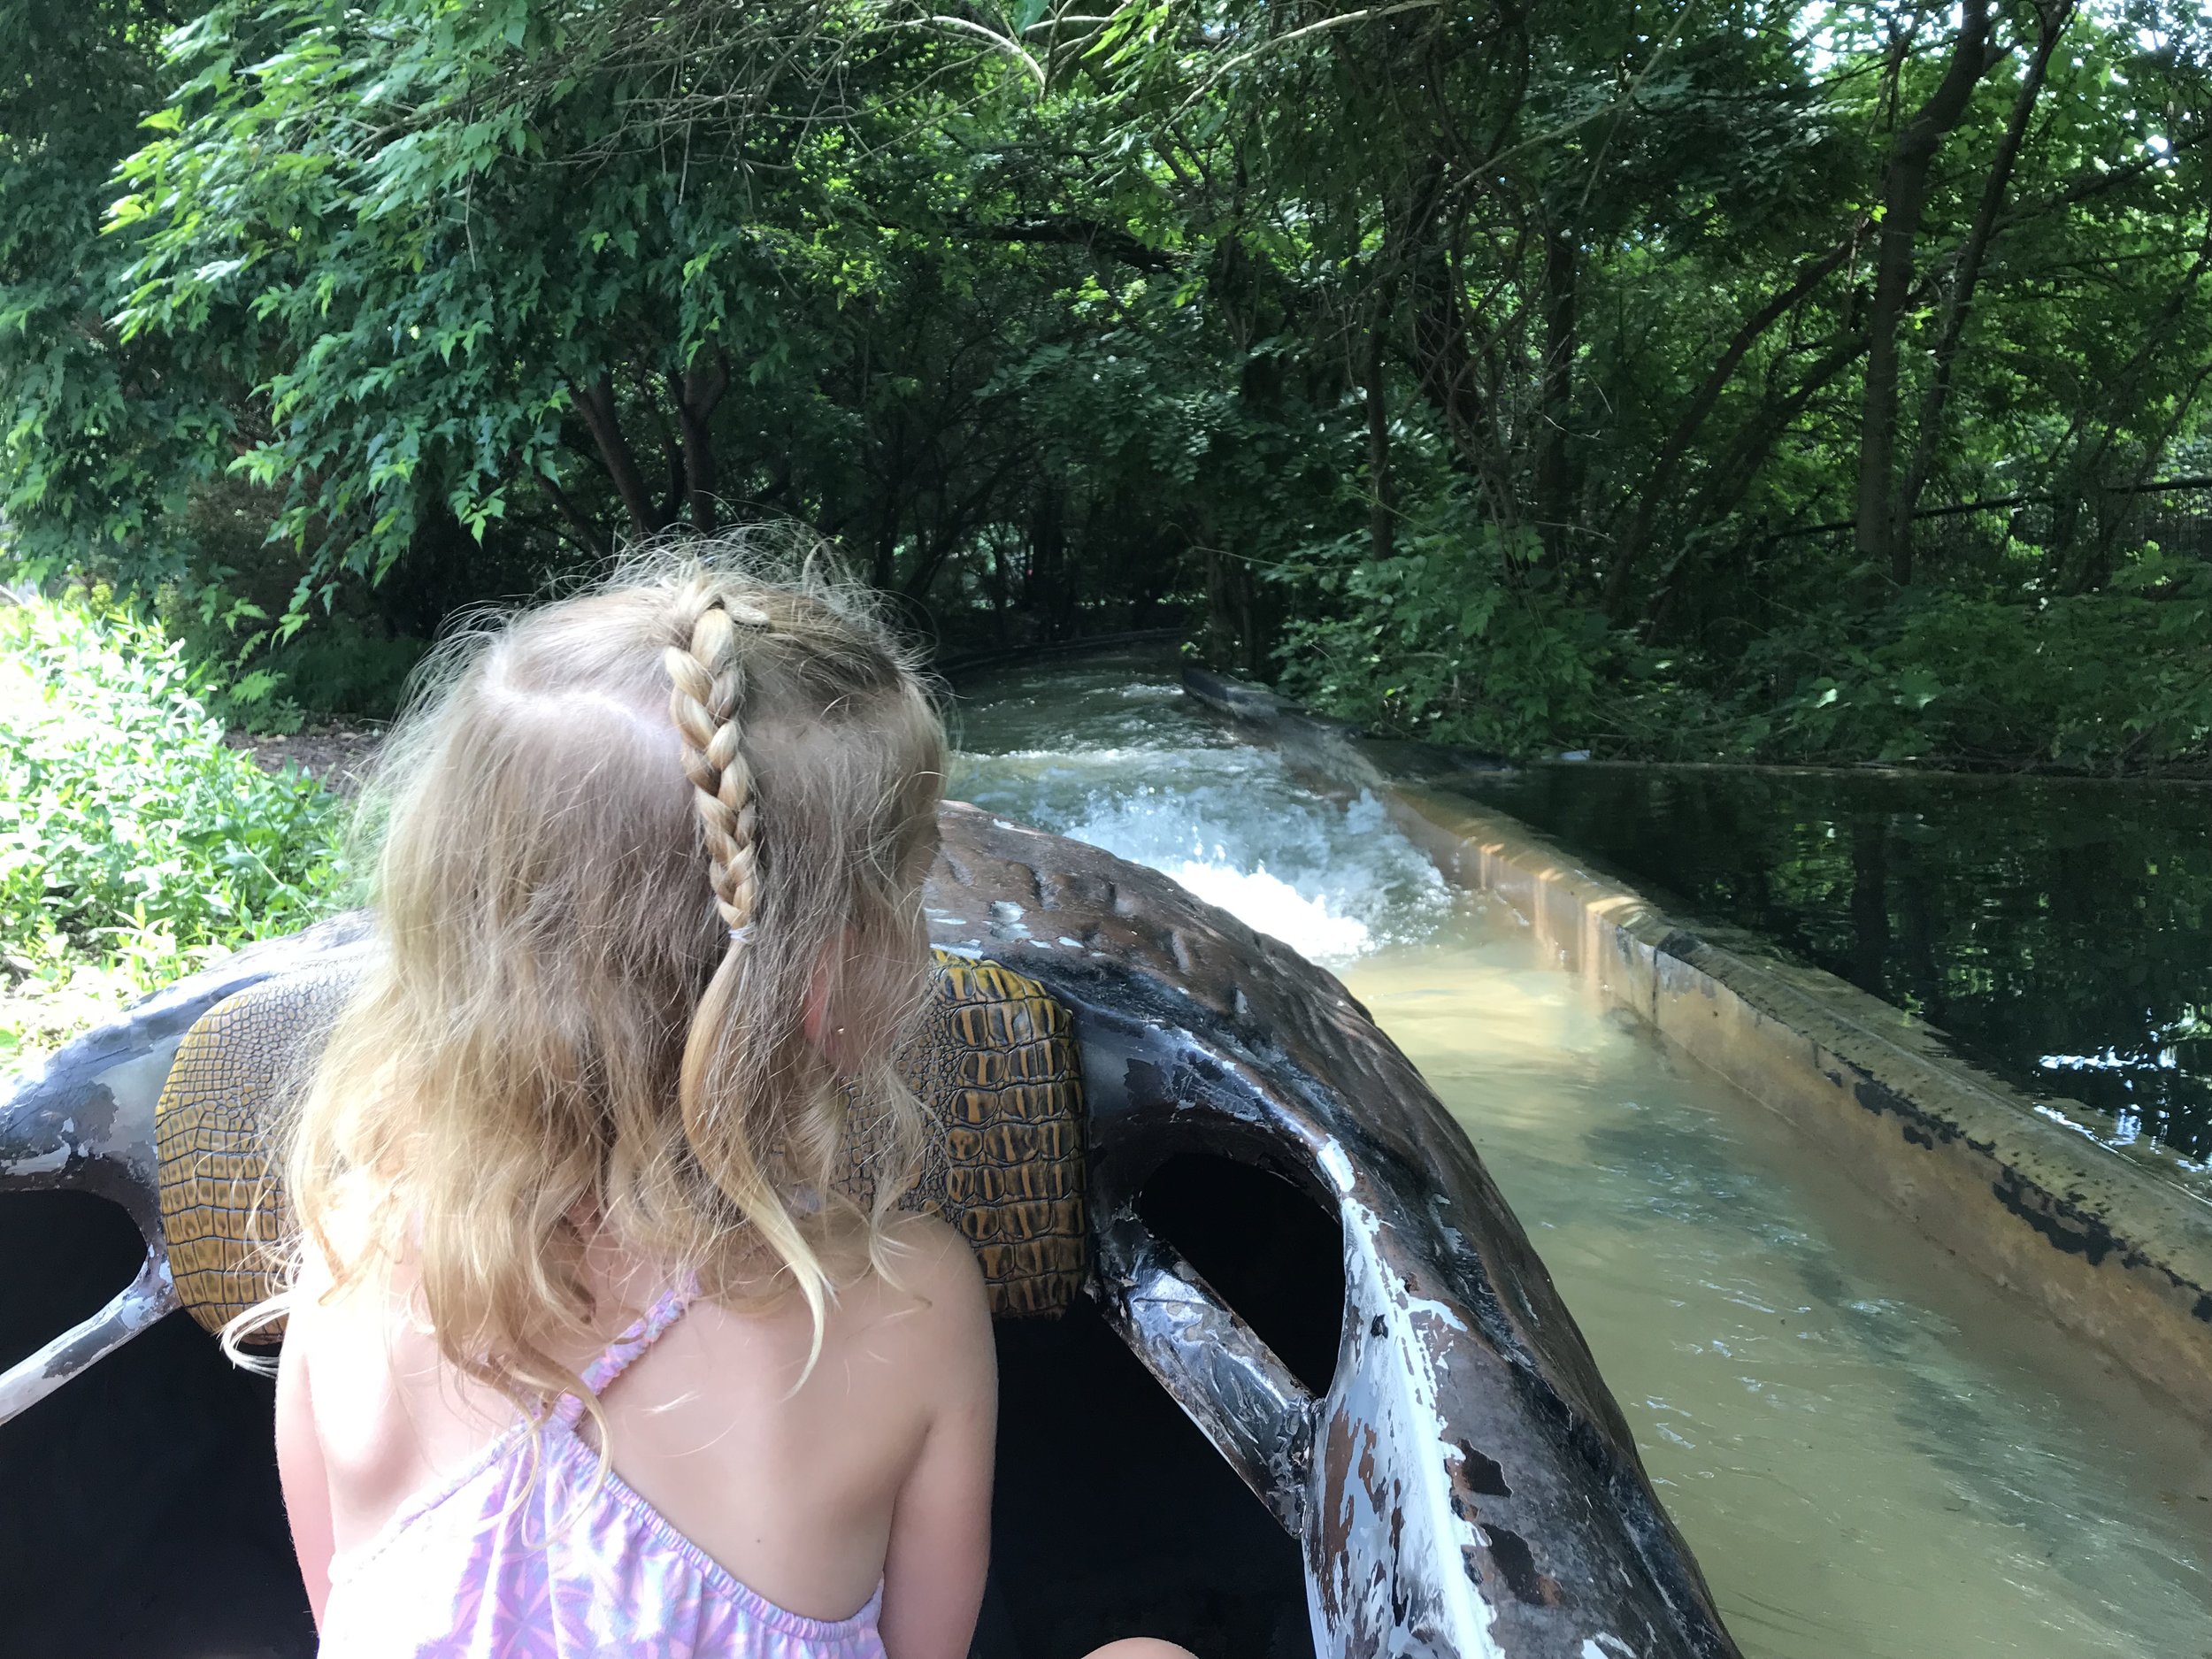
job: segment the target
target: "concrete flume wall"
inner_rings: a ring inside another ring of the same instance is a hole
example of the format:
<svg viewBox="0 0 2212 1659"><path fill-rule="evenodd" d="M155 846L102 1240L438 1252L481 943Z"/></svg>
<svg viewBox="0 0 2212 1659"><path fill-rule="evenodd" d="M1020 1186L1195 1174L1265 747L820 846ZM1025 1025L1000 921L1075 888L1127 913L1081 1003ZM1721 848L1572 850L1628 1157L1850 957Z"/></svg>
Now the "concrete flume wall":
<svg viewBox="0 0 2212 1659"><path fill-rule="evenodd" d="M1628 887L1590 870L1518 820L1378 766L1341 726L1309 717L1261 690L1194 670L1185 682L1200 700L1280 744L1308 769L1340 787L1372 789L1450 880L1499 895L1608 1002L1634 1013L1677 1048L1791 1122L1816 1148L1946 1248L2193 1412L2212 1412L2212 1194L2156 1147L2120 1152L2043 1115L2021 1092L1964 1063L1933 1028L1832 974L1725 948L1671 918Z"/></svg>
<svg viewBox="0 0 2212 1659"><path fill-rule="evenodd" d="M1632 1011L1678 1048L1781 1115L1855 1179L1980 1272L2024 1295L2062 1328L2093 1341L2193 1411L2212 1410L2212 1204L2151 1159L2131 1159L2039 1115L2024 1095L1962 1064L1926 1025L1830 974L1789 964L1750 958L1699 938L1625 887L1589 872L1517 820L1414 787L1391 785L1383 791L1396 820L1453 880L1498 895L1609 1002Z"/></svg>

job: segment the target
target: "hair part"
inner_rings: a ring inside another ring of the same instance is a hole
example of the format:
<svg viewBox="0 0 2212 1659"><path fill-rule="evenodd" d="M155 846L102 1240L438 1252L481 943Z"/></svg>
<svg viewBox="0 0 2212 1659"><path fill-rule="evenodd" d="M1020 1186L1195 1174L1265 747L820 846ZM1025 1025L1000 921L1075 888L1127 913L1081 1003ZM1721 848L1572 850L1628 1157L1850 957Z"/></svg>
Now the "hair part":
<svg viewBox="0 0 2212 1659"><path fill-rule="evenodd" d="M895 1074L893 1057L927 983L920 885L934 847L944 737L917 666L864 596L808 560L795 572L765 573L741 541L647 551L585 593L471 629L444 643L385 750L373 789L379 838L373 897L381 947L280 1135L288 1197L342 1294L411 1264L417 1310L449 1364L511 1397L534 1423L582 1382L558 1356L611 1335L618 1310L601 1307L584 1269L590 1233L725 1302L801 1295L813 1319L812 1364L836 1286L865 1265L889 1271L887 1223L914 1179L924 1141L921 1110ZM872 1192L864 1208L834 1184L856 1141L869 1147ZM834 1060L804 1030L809 995L825 995L839 1031Z"/></svg>

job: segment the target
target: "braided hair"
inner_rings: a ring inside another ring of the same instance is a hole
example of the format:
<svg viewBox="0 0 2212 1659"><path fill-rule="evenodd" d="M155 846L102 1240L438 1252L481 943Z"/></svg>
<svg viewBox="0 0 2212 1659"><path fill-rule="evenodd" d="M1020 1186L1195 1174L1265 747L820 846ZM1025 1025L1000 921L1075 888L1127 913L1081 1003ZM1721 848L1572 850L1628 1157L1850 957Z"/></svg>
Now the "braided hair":
<svg viewBox="0 0 2212 1659"><path fill-rule="evenodd" d="M686 583L673 603L676 624L687 642L667 648L664 658L672 687L669 704L672 719L682 738L682 765L695 792L694 803L710 856L711 887L716 903L735 945L742 941L755 910L755 811L749 768L742 751L739 710L744 689L743 663L738 646L740 627L764 630L770 626L770 616L755 603L718 593L710 579L697 577Z"/></svg>
<svg viewBox="0 0 2212 1659"><path fill-rule="evenodd" d="M889 1265L888 1223L921 1156L923 1118L892 1061L927 980L919 884L933 849L943 735L916 668L862 595L824 577L819 563L766 572L749 547L697 544L646 554L595 589L449 641L380 762L375 895L383 950L341 1018L285 1137L286 1190L342 1288L411 1256L420 1271L417 1302L448 1362L536 1409L577 1386L556 1355L604 1340L631 1310L598 1307L580 1266L587 1231L611 1232L629 1254L696 1275L707 1294L730 1300L799 1294L812 1311L818 1350L829 1300L847 1273ZM342 1253L327 1224L342 1193L374 1195L363 1245ZM857 1142L874 1161L866 1207L834 1188ZM808 1035L808 1010L820 1002L840 1033L834 1045Z"/></svg>

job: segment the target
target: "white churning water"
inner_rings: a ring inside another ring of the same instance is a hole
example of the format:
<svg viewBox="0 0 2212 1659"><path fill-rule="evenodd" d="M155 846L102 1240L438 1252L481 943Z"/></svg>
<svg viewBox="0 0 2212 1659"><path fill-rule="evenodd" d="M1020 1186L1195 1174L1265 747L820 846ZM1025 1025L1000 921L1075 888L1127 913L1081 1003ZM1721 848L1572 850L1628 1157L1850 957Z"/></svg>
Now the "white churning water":
<svg viewBox="0 0 2212 1659"><path fill-rule="evenodd" d="M1709 1577L1732 1632L1752 1659L2206 1659L2212 1655L2212 1432L2170 1410L1927 1244L1807 1149L1779 1120L1596 1006L1502 906L1453 896L1371 803L1340 805L1297 786L1271 753L1244 746L1195 714L1155 670L1095 663L1002 676L965 709L952 791L1006 816L1090 841L1158 869L1339 972L1465 1125L1552 1272L1632 1425L1659 1491Z"/></svg>
<svg viewBox="0 0 2212 1659"><path fill-rule="evenodd" d="M950 793L1004 816L1076 838L1167 873L1197 895L1327 966L1338 967L1386 943L1425 939L1451 911L1452 898L1430 861L1389 825L1379 803L1364 798L1345 808L1295 784L1273 753L1241 743L1190 710L1176 685L1132 679L1129 669L1040 670L1001 680L964 710Z"/></svg>

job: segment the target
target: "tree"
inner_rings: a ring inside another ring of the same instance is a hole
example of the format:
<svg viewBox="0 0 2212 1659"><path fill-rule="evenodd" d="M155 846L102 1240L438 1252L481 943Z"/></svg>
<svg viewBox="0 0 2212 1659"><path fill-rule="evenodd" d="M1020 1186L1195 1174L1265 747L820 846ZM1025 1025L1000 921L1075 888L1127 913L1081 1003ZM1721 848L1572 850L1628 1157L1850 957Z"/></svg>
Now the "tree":
<svg viewBox="0 0 2212 1659"><path fill-rule="evenodd" d="M2057 593L2147 604L2134 488L2212 445L2200 394L2211 375L2212 27L2167 0L2098 12L2063 0L1802 6L1222 0L1172 6L1009 0L947 12L890 0L222 0L157 45L151 12L55 12L7 116L9 188L67 206L1 230L15 332L0 347L19 409L4 480L15 570L93 566L165 593L214 584L383 613L395 631L421 632L453 605L597 560L621 541L789 514L840 538L859 570L948 637L997 641L1201 611L1208 649L1386 724L1531 745L1605 722L1619 745L1769 745L1801 694L1912 640L1951 663L1989 662L1942 633L1972 616L1999 634ZM76 151L43 137L73 97L108 112ZM254 571L236 546L274 528ZM1916 514L1994 499L2004 513Z"/></svg>
<svg viewBox="0 0 2212 1659"><path fill-rule="evenodd" d="M141 119L161 104L168 86L158 47L162 32L190 15L190 0L173 7L163 0L0 0L0 40L9 50L10 73L0 84L0 403L9 412L0 443L0 515L10 527L15 564L34 575L124 556L170 562L175 515L230 429L227 411L183 376L160 350L123 351L109 322L129 244L101 234L114 165L137 145Z"/></svg>

